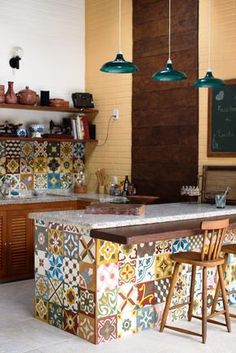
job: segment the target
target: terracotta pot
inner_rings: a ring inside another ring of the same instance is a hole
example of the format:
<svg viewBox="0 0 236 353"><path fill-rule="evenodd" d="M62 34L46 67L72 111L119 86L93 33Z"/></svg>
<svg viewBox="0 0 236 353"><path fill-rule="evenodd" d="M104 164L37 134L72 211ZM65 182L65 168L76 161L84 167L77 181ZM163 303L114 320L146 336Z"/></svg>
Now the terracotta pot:
<svg viewBox="0 0 236 353"><path fill-rule="evenodd" d="M8 83L8 89L5 96L5 103L9 104L13 104L17 103L17 97L14 91L13 84L14 86L14 82L10 81Z"/></svg>
<svg viewBox="0 0 236 353"><path fill-rule="evenodd" d="M0 103L5 103L5 86L4 85L0 85Z"/></svg>
<svg viewBox="0 0 236 353"><path fill-rule="evenodd" d="M18 103L28 105L32 105L36 104L38 100L38 96L35 91L31 90L27 85L24 89L17 93L17 95Z"/></svg>

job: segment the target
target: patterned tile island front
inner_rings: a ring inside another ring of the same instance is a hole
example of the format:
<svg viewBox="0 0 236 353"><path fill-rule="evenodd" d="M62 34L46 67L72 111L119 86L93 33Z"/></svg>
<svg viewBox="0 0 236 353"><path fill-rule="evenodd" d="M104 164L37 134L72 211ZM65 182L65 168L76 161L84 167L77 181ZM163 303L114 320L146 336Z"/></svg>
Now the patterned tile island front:
<svg viewBox="0 0 236 353"><path fill-rule="evenodd" d="M212 205L169 204L151 206L146 207L146 213L145 217L125 216L102 216L86 215L81 211L74 211L43 213L35 213L30 216L35 219L35 317L41 320L96 344L109 341L150 328L157 328L160 321L169 287L172 270L172 264L169 257L171 252L187 251L200 248L202 244L202 234L180 238L126 245L90 237L90 231L94 228L104 228L153 223L171 222L184 219L236 216L236 207L227 206L224 210L218 210ZM180 271L173 300L175 304L187 301L191 276L191 270L190 266L183 266ZM227 267L226 280L228 288L236 287L236 259L232 256ZM195 312L199 313L201 309L201 270L197 274L197 281L195 297ZM216 281L215 271L208 271L208 301L210 305L213 297ZM186 318L187 305L171 312L169 319L173 321ZM226 238L226 242L236 242L236 231L230 228ZM230 296L229 300L232 305L236 302L236 296Z"/></svg>

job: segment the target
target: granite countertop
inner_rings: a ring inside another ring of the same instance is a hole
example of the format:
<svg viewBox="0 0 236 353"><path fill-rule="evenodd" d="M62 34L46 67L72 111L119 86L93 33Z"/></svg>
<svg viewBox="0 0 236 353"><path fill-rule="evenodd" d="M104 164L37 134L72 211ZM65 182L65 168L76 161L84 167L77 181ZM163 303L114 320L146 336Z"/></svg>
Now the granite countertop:
<svg viewBox="0 0 236 353"><path fill-rule="evenodd" d="M110 199L110 195L105 195L89 192L91 193L72 193L65 190L66 191L57 190L59 191L53 190L52 191L48 191L44 193L40 193L38 196L34 196L30 193L26 193L21 195L21 196L12 197L8 197L3 199L0 199L0 205L22 204L37 203L47 202L68 201L74 201L78 200L85 201L91 201L98 200L98 201L102 200L103 202Z"/></svg>
<svg viewBox="0 0 236 353"><path fill-rule="evenodd" d="M223 209L218 209L213 205L206 204L178 203L172 203L168 204L148 205L145 206L146 211L144 216L116 215L103 215L85 214L83 210L77 211L67 211L35 213L31 213L29 217L36 220L51 221L66 224L71 224L79 226L88 226L92 229L98 228L96 229L137 225L168 222L212 217L223 216L236 215L236 206L227 206Z"/></svg>

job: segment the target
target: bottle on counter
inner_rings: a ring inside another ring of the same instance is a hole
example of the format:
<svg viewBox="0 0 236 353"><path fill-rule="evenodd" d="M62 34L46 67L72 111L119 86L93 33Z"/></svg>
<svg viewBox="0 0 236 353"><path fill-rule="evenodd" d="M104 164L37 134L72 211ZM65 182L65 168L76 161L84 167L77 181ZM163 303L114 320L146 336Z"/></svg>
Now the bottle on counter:
<svg viewBox="0 0 236 353"><path fill-rule="evenodd" d="M124 194L127 195L129 190L129 186L130 184L127 174L125 177L123 189Z"/></svg>

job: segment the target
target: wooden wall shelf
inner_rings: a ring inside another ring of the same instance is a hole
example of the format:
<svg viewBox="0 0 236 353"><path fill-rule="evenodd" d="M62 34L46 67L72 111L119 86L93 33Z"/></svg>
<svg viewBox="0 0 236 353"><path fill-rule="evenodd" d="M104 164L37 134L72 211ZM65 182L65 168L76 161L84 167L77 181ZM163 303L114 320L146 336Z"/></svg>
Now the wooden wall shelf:
<svg viewBox="0 0 236 353"><path fill-rule="evenodd" d="M18 109L25 110L44 111L59 112L78 113L94 114L95 116L98 112L98 110L91 108L80 108L82 109L70 107L69 108L63 107L46 106L32 105L12 104L6 104L2 103L1 105L0 103L0 108L9 109Z"/></svg>
<svg viewBox="0 0 236 353"><path fill-rule="evenodd" d="M91 139L83 140L79 139L75 139L68 137L69 138L63 137L64 138L57 137L39 138L27 137L9 136L0 136L0 141L3 140L8 140L33 141L43 142L45 141L64 142L71 142L90 143L96 143L99 141Z"/></svg>

